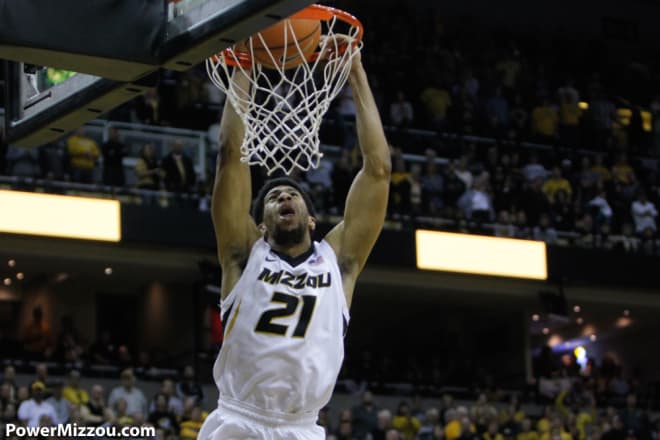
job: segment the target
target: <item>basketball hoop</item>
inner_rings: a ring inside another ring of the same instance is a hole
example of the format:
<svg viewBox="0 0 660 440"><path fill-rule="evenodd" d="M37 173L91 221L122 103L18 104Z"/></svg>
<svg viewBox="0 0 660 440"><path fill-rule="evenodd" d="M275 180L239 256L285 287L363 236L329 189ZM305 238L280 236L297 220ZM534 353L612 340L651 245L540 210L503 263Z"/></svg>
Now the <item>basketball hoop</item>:
<svg viewBox="0 0 660 440"><path fill-rule="evenodd" d="M331 101L340 93L348 78L352 59L361 50L363 29L360 22L350 14L334 8L318 5L312 5L285 20L283 28L284 38L284 55L275 57L260 32L234 48L227 49L208 59L206 63L207 71L212 82L224 92L242 120L245 127L245 134L241 148L242 161L251 165L265 166L269 175L278 170L288 174L295 168L305 171L318 167L321 158L319 134L322 118L329 108ZM323 26L318 50L306 56L297 39L289 36L295 34L291 21L296 19L319 20ZM249 78L250 86L248 92L232 86L231 82L231 69L238 69ZM268 68L256 61L255 46L261 51L265 50L269 61ZM290 68L285 64L293 58L300 59L300 64Z"/></svg>

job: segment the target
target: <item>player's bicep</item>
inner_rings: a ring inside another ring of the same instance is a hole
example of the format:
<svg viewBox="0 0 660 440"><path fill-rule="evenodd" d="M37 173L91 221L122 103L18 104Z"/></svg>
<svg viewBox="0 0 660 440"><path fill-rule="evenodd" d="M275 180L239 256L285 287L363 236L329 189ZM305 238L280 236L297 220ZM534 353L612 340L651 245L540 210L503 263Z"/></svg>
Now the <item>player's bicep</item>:
<svg viewBox="0 0 660 440"><path fill-rule="evenodd" d="M347 196L344 220L329 233L327 239L336 251L340 263L358 272L363 268L370 253L382 229L385 218L389 193L389 174L382 175L372 174L361 170L355 179Z"/></svg>

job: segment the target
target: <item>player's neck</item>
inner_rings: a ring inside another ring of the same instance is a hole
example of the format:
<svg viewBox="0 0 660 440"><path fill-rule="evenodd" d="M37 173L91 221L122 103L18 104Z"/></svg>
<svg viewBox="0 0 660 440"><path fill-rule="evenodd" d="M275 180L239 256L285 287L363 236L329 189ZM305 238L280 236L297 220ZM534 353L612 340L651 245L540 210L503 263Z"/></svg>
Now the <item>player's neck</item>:
<svg viewBox="0 0 660 440"><path fill-rule="evenodd" d="M278 253L293 258L297 257L303 254L309 250L311 246L311 239L308 233L301 243L289 246L280 246L271 238L268 239L268 242L272 249Z"/></svg>

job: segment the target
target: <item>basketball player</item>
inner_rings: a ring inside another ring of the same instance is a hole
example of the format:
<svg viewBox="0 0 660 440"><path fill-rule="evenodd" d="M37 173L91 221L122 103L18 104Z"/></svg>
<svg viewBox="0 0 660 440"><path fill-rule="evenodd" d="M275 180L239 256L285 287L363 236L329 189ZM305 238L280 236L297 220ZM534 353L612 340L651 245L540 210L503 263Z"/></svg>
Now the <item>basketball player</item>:
<svg viewBox="0 0 660 440"><path fill-rule="evenodd" d="M330 399L344 356L343 340L349 318L349 310L356 281L382 228L386 211L391 168L389 151L373 96L359 54L353 60L349 80L357 109L356 122L363 163L347 197L344 219L319 242L312 242L312 234L316 226L312 201L295 181L285 178L269 180L258 193L250 216L251 184L248 166L240 161L240 147L244 134L242 123L228 100L221 124L220 151L213 197L212 212L222 273L221 306L225 334L224 343L214 366L214 377L220 393L218 408L210 414L200 432L199 439L228 440L260 439L283 440L325 439L324 429L315 424L319 411ZM234 85L246 90L247 80L234 74Z"/></svg>

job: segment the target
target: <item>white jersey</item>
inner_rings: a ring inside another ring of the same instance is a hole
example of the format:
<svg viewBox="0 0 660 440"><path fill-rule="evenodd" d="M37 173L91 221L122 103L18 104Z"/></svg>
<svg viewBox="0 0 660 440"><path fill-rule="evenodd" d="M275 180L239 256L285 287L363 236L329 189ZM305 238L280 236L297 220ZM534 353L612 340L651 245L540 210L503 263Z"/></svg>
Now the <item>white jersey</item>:
<svg viewBox="0 0 660 440"><path fill-rule="evenodd" d="M344 358L343 338L349 318L340 271L334 251L326 241L315 242L310 250L295 261L277 254L263 238L254 244L240 279L221 305L225 336L222 348L214 365L214 377L220 393L220 400L240 404L243 408L267 415L287 415L314 416L329 401Z"/></svg>

